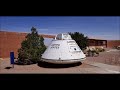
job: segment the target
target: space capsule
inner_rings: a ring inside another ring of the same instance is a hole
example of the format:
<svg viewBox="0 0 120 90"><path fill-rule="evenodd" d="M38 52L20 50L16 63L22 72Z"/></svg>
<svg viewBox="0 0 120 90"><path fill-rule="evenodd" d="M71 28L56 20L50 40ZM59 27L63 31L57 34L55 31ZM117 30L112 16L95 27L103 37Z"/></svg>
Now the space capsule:
<svg viewBox="0 0 120 90"><path fill-rule="evenodd" d="M41 60L45 62L57 64L67 64L81 62L83 59L84 61L86 57L85 55L79 47L75 41L75 39L74 41L68 33L64 33L56 35L56 37L52 40L50 44L46 50L42 55L42 56Z"/></svg>

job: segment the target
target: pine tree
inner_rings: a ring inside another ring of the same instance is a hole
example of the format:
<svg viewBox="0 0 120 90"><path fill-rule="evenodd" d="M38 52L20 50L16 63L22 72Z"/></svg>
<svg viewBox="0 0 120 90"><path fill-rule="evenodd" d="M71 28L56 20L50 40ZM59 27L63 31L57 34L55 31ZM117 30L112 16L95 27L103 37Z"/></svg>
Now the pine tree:
<svg viewBox="0 0 120 90"><path fill-rule="evenodd" d="M44 38L41 36L39 36L37 31L36 28L32 27L31 29L31 33L30 33L26 36L24 41L21 43L21 47L18 51L18 60L23 61L25 61L27 59L33 62L36 62L41 59L41 54L43 54L46 49L46 46L44 44Z"/></svg>
<svg viewBox="0 0 120 90"><path fill-rule="evenodd" d="M82 50L86 49L86 48L88 45L88 37L86 36L85 38L84 34L78 32L74 32L74 33L69 32L70 36L71 34L72 39L74 39L78 45Z"/></svg>

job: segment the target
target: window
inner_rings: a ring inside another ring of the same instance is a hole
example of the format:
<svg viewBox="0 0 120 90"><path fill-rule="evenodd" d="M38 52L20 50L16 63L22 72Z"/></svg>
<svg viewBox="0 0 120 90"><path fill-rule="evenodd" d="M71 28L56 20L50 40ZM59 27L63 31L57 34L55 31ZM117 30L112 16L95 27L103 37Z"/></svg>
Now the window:
<svg viewBox="0 0 120 90"><path fill-rule="evenodd" d="M70 46L70 52L79 51L81 51L79 47L75 46Z"/></svg>
<svg viewBox="0 0 120 90"><path fill-rule="evenodd" d="M62 38L62 34L58 34L56 38L56 39L61 40Z"/></svg>
<svg viewBox="0 0 120 90"><path fill-rule="evenodd" d="M76 50L76 48L73 49Z"/></svg>

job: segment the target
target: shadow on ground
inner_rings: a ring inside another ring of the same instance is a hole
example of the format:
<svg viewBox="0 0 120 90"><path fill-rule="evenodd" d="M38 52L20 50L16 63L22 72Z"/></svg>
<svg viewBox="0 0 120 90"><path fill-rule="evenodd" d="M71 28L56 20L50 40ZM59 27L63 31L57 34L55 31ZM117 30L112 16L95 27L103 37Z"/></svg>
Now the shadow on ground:
<svg viewBox="0 0 120 90"><path fill-rule="evenodd" d="M13 67L5 67L5 69L11 69Z"/></svg>
<svg viewBox="0 0 120 90"><path fill-rule="evenodd" d="M21 61L15 61L14 64L17 65L32 65L37 63L38 62L33 62L29 61L25 62Z"/></svg>
<svg viewBox="0 0 120 90"><path fill-rule="evenodd" d="M68 64L55 64L44 62L39 61L37 64L39 67L50 68L66 68L78 66L82 64L80 61L80 63Z"/></svg>

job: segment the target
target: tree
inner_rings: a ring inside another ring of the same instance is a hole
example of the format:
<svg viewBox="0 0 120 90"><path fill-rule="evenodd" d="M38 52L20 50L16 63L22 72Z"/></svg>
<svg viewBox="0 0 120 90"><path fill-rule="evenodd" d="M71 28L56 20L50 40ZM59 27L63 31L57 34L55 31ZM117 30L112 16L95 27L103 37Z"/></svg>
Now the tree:
<svg viewBox="0 0 120 90"><path fill-rule="evenodd" d="M20 61L25 61L27 59L33 62L38 62L36 61L40 60L41 56L41 54L43 54L46 49L46 46L44 44L44 38L41 36L39 36L37 31L36 28L32 27L31 29L31 33L28 34L25 38L25 40L21 43L21 47L22 48L18 49L18 57Z"/></svg>
<svg viewBox="0 0 120 90"><path fill-rule="evenodd" d="M74 32L74 33L69 32L70 36L71 34L72 39L74 39L78 45L82 50L86 49L86 48L88 45L88 37L86 36L85 38L84 34L78 32Z"/></svg>

